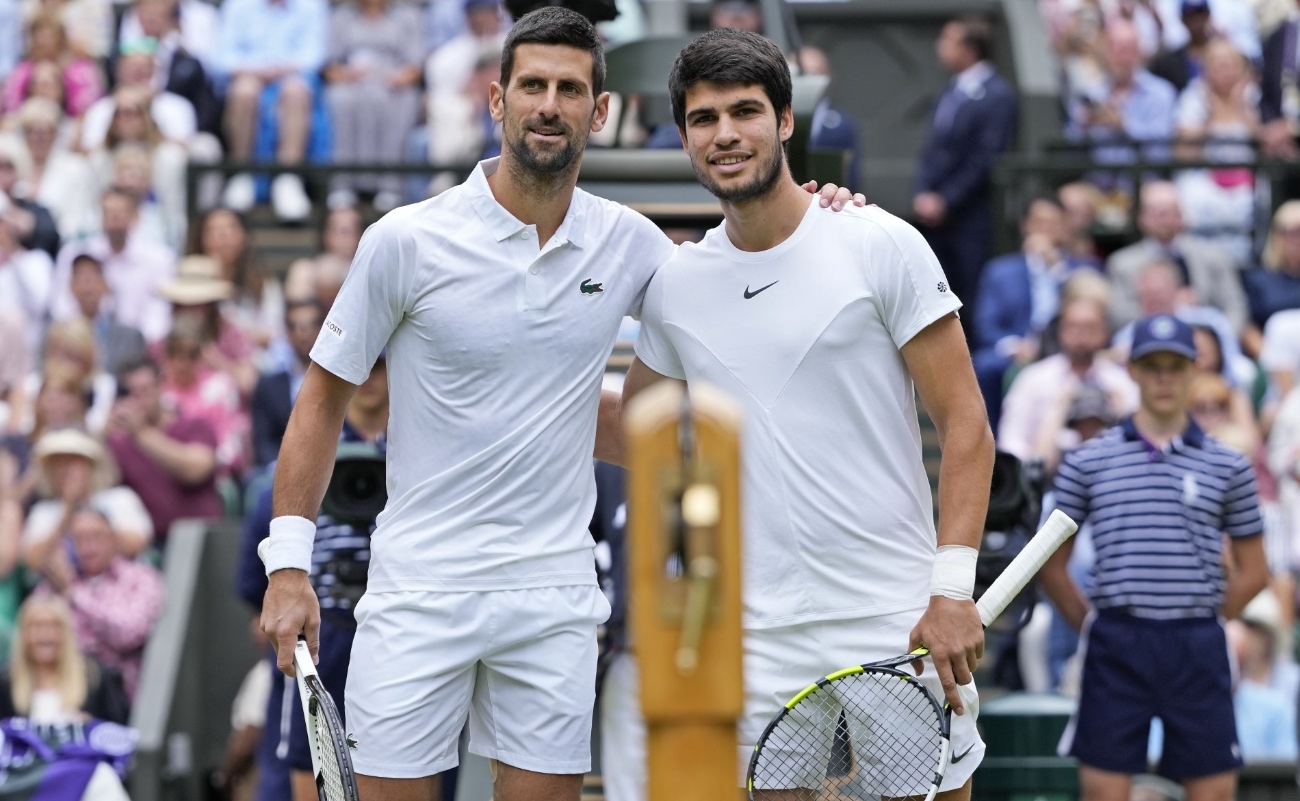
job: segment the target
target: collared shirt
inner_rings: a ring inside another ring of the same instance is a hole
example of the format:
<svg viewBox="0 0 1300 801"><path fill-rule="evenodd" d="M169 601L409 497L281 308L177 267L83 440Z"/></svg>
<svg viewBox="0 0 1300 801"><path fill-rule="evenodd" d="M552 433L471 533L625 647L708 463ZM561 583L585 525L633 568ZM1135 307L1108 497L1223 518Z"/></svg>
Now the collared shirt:
<svg viewBox="0 0 1300 801"><path fill-rule="evenodd" d="M1097 608L1122 610L1134 616L1153 619L1212 618L1218 614L1226 584L1222 563L1222 534L1236 538L1261 535L1263 527L1253 470L1247 458L1205 436L1193 421L1167 448L1157 448L1138 433L1131 417L1064 457L1055 482L1056 505L1078 523L1091 522L1097 558L1093 570L1092 601Z"/></svg>
<svg viewBox="0 0 1300 801"><path fill-rule="evenodd" d="M1074 371L1067 356L1058 353L1026 366L1016 377L1005 397L997 435L998 448L1023 460L1034 457L1036 437L1045 420L1060 405L1062 392L1075 386L1070 379ZM1117 415L1128 414L1136 410L1138 403L1138 390L1124 366L1098 355L1081 380L1100 388L1117 406L1110 411Z"/></svg>
<svg viewBox="0 0 1300 801"><path fill-rule="evenodd" d="M240 69L253 69L289 65L304 73L315 73L324 65L328 46L328 5L322 0L226 0L220 7L220 31L215 60L219 69L228 73Z"/></svg>
<svg viewBox="0 0 1300 801"><path fill-rule="evenodd" d="M157 293L157 288L174 274L176 258L171 248L130 235L122 252L113 252L106 235L100 234L64 246L59 253L53 280L52 316L59 320L79 316L81 312L71 292L72 263L78 255L88 254L102 261L104 277L112 295L104 300L105 307L120 324L138 329L149 343L160 340L170 331L171 304Z"/></svg>
<svg viewBox="0 0 1300 801"><path fill-rule="evenodd" d="M1162 142L1142 148L1145 157L1151 159L1167 158L1169 154L1168 140L1174 136L1175 107L1177 96L1174 87L1166 81L1141 69L1134 76L1120 109L1121 127L1085 123L1090 109L1082 98L1075 99L1071 109L1071 120L1066 132L1069 137L1094 142L1125 139ZM1093 158L1101 163L1112 164L1130 163L1136 159L1135 150L1132 146L1117 145L1093 148ZM1090 98L1094 103L1106 103L1114 88L1107 82L1101 86L1098 95Z"/></svg>
<svg viewBox="0 0 1300 801"><path fill-rule="evenodd" d="M964 95L966 99L978 99L984 96L984 85L995 72L993 67L988 61L980 61L960 72L951 82L948 89L941 97L935 112L934 128L944 130L951 126L958 107L963 101L958 95Z"/></svg>
<svg viewBox="0 0 1300 801"><path fill-rule="evenodd" d="M1042 332L1057 315L1059 305L1060 289L1069 272L1069 266L1063 256L1053 265L1048 265L1036 255L1026 255L1026 262L1030 278L1031 300L1031 311L1030 324L1033 332Z"/></svg>
<svg viewBox="0 0 1300 801"><path fill-rule="evenodd" d="M388 502L374 533L368 590L500 590L596 583L589 526L596 495L591 461L602 377L623 317L639 316L645 288L654 271L671 257L675 247L653 223L625 207L576 189L560 228L540 247L537 228L518 220L497 201L488 181L500 161L482 161L465 183L424 202L398 208L367 229L347 277L310 354L314 362L350 383L361 384L385 347L389 380L391 414L387 455Z"/></svg>

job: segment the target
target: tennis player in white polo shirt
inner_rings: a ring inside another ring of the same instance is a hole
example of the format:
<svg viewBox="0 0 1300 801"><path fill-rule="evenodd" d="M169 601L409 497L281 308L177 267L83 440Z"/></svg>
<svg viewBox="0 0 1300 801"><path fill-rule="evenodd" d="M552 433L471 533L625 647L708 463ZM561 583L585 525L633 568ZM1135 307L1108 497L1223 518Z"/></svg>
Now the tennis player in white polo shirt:
<svg viewBox="0 0 1300 801"><path fill-rule="evenodd" d="M971 676L983 647L982 627L971 596L991 480L993 440L956 311L960 306L924 238L908 224L873 206L830 216L791 178L781 145L793 131L790 73L780 49L760 35L719 29L694 40L678 57L670 82L674 114L699 179L722 203L726 221L697 245L687 244L654 277L646 294L636 358L624 385L624 399L665 378L713 383L737 397L745 407L743 443L744 598L746 711L741 723L742 766L766 724L796 692L832 670L904 653L923 643L934 655L922 678L953 705L952 761L939 797L968 798L970 776L985 750L974 723L975 692ZM935 422L943 452L939 489L940 526L936 535L930 490L922 460L915 392ZM781 799L820 797L816 787L765 788Z"/></svg>
<svg viewBox="0 0 1300 801"><path fill-rule="evenodd" d="M481 163L465 183L430 200L393 211L368 230L314 348L277 464L263 627L277 644L281 669L290 668L294 639L303 631L314 651L320 612L307 578L316 511L327 484L346 401L386 347L391 403L387 458L388 502L374 533L367 592L355 610L358 624L347 688L347 725L358 741L353 757L363 801L428 801L436 796L434 775L457 764L457 740L468 717L471 750L498 764L494 796L499 801L576 801L589 761L596 664L596 627L610 612L596 581L589 524L594 504L593 452L602 375L622 318L638 315L649 277L674 253L670 240L642 215L574 188L588 133L602 128L608 112L602 45L591 23L572 11L551 7L521 17L505 43L501 83L491 85L490 112L503 126L503 156Z"/></svg>

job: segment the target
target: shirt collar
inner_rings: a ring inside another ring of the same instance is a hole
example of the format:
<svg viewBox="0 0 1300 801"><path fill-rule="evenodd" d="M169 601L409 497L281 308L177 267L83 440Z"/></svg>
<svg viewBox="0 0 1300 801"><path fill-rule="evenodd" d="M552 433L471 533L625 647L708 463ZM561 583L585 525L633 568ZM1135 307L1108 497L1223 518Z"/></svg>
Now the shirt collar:
<svg viewBox="0 0 1300 801"><path fill-rule="evenodd" d="M1176 448L1183 444L1195 447L1203 447L1206 435L1189 415L1187 426L1180 436L1175 438L1171 444L1172 447ZM1145 438L1137 431L1133 416L1129 416L1122 421L1120 425L1126 440L1146 442Z"/></svg>
<svg viewBox="0 0 1300 801"><path fill-rule="evenodd" d="M956 76L955 85L957 89L974 100L983 93L983 85L992 75L994 71L992 65L985 59L970 66Z"/></svg>
<svg viewBox="0 0 1300 801"><path fill-rule="evenodd" d="M474 209L497 241L501 242L517 234L529 226L516 218L497 201L486 179L500 167L500 156L480 161L463 186ZM585 215L576 190L564 219L551 241L557 246L567 243L581 249L585 244Z"/></svg>

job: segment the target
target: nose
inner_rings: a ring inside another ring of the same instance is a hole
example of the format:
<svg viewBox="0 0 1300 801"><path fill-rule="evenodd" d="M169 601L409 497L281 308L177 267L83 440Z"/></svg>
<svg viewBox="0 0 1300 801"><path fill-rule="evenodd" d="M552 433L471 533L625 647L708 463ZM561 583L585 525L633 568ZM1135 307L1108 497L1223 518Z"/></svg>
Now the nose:
<svg viewBox="0 0 1300 801"><path fill-rule="evenodd" d="M740 138L739 131L730 114L722 114L716 127L714 140L716 145L720 147L724 147L735 144Z"/></svg>
<svg viewBox="0 0 1300 801"><path fill-rule="evenodd" d="M549 118L558 117L560 108L558 100L559 87L553 83L548 89L538 110L539 115Z"/></svg>

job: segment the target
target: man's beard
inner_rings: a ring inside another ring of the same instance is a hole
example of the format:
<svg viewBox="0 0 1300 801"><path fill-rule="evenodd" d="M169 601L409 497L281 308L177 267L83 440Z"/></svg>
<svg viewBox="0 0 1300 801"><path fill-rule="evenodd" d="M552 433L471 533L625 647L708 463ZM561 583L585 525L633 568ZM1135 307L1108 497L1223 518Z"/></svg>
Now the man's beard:
<svg viewBox="0 0 1300 801"><path fill-rule="evenodd" d="M505 135L503 143L517 165L523 171L540 177L562 174L572 169L582 154L586 143L586 135L576 133L568 126L556 119L552 122L540 117L520 122L515 135ZM554 128L560 132L564 143L558 149L540 150L527 140L530 127Z"/></svg>
<svg viewBox="0 0 1300 801"><path fill-rule="evenodd" d="M781 177L784 160L784 151L778 139L768 160L759 164L756 176L748 183L726 187L714 180L709 172L707 160L702 168L693 157L692 166L699 181L709 192L721 201L735 203L747 201L766 195L774 189Z"/></svg>

